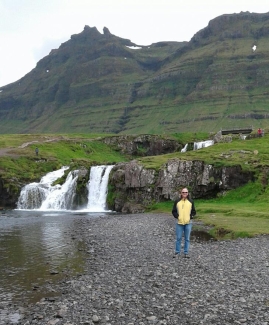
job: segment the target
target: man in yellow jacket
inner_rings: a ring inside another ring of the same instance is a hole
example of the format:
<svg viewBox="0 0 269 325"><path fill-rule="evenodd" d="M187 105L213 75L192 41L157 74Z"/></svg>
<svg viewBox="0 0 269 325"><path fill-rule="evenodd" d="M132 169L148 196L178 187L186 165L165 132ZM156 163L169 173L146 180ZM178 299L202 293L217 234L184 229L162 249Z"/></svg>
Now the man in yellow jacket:
<svg viewBox="0 0 269 325"><path fill-rule="evenodd" d="M191 220L196 214L194 203L189 197L188 188L183 188L180 193L180 198L175 201L173 207L172 212L173 216L177 219L176 228L176 238L175 253L174 258L180 254L182 237L184 232L184 240L185 238L184 247L184 257L189 258L190 237L192 226L192 222Z"/></svg>

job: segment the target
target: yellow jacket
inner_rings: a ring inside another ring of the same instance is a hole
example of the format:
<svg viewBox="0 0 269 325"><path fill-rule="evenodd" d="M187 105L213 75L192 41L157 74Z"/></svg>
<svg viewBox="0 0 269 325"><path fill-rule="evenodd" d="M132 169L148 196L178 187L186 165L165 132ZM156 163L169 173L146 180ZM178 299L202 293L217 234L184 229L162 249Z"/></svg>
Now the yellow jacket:
<svg viewBox="0 0 269 325"><path fill-rule="evenodd" d="M183 199L183 198L175 201L174 204L172 212L173 216L178 219L178 224L185 225L185 224L189 224L194 215L195 217L196 211L194 206L194 202L190 199L189 198Z"/></svg>

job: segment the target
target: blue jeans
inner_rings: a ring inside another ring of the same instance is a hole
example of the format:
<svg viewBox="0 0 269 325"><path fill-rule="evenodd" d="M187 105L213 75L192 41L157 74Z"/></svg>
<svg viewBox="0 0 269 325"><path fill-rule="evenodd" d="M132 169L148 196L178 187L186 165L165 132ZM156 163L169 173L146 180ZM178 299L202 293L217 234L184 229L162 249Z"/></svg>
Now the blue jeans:
<svg viewBox="0 0 269 325"><path fill-rule="evenodd" d="M191 223L184 225L183 225L176 223L176 238L175 253L180 253L182 237L184 232L184 254L188 254L190 243L190 236L192 227L192 223Z"/></svg>

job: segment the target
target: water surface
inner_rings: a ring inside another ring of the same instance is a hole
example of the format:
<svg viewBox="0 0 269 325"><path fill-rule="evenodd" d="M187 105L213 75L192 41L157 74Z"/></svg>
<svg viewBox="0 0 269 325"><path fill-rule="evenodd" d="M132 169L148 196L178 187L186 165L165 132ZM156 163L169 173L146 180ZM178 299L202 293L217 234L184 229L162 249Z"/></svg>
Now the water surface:
<svg viewBox="0 0 269 325"><path fill-rule="evenodd" d="M82 238L80 238L79 227L85 218L91 218L105 215L105 213L69 212L58 212L26 211L18 210L16 211L0 211L0 300L2 304L10 302L16 303L27 302L36 302L42 297L57 295L60 294L53 291L53 285L54 281L59 281L70 275L76 274L84 271L84 261L86 252L86 248ZM47 293L42 287L46 283Z"/></svg>

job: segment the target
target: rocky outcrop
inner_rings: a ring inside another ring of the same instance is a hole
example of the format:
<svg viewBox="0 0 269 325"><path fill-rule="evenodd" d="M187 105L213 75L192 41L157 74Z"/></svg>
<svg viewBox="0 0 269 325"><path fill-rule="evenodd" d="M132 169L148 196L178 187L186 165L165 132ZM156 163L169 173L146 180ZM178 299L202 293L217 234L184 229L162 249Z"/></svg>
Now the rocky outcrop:
<svg viewBox="0 0 269 325"><path fill-rule="evenodd" d="M193 198L213 198L228 190L234 189L247 183L254 180L254 174L251 172L246 172L242 170L241 166L221 167L217 167L207 164L202 161L185 161L177 159L171 159L158 171L151 169L146 169L136 161L132 161L128 163L118 163L112 170L110 176L110 184L114 200L112 209L123 213L143 212L148 205L155 202L159 202L167 200L175 200L178 196L178 192L182 187L187 186Z"/></svg>
<svg viewBox="0 0 269 325"><path fill-rule="evenodd" d="M120 150L123 154L127 154L131 156L153 156L165 154L180 151L183 147L178 141L171 139L166 139L156 135L150 135L146 135L132 136L125 135L121 136L109 137L102 140L104 142L108 145L112 146L118 150Z"/></svg>
<svg viewBox="0 0 269 325"><path fill-rule="evenodd" d="M73 204L72 209L80 209L78 208L86 207L88 202L88 188L87 188L89 177L89 169L84 168L80 168L82 169L76 171L77 181L76 191L75 196L73 200Z"/></svg>
<svg viewBox="0 0 269 325"><path fill-rule="evenodd" d="M16 204L20 191L20 185L17 179L10 179L8 183L4 181L4 180L0 178L0 209L3 208L16 208Z"/></svg>

